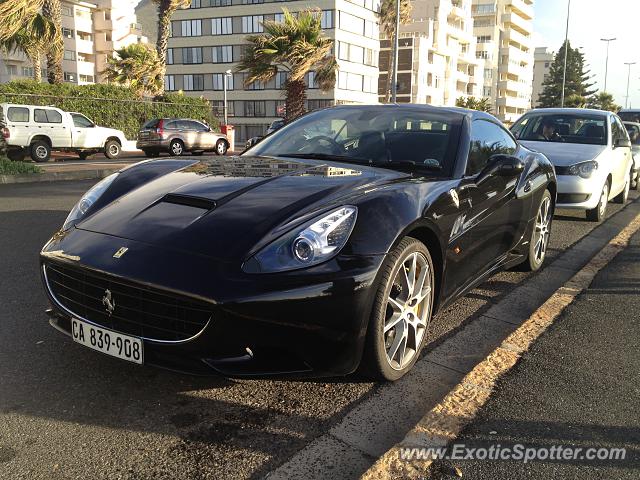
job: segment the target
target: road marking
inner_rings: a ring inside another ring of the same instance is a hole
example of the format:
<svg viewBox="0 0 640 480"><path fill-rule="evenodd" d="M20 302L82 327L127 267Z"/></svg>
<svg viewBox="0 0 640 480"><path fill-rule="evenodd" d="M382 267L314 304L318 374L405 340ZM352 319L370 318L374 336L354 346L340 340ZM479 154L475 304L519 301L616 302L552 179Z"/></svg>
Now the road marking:
<svg viewBox="0 0 640 480"><path fill-rule="evenodd" d="M533 343L592 282L598 272L603 268L627 246L631 238L640 228L640 215L638 215L579 271L561 287L518 328L458 383L448 395L425 415L403 440L382 455L372 467L363 474L362 480L413 479L424 478L432 461L428 460L409 462L400 459L400 449L410 447L440 447L445 446L457 438L465 426L471 423L481 408L489 399L498 379L512 368Z"/></svg>

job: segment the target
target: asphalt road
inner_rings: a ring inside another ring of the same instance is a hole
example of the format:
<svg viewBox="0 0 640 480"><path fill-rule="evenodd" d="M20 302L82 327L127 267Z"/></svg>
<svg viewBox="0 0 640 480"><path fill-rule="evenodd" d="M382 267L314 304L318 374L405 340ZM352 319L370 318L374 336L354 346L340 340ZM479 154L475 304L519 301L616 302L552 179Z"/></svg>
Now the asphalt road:
<svg viewBox="0 0 640 480"><path fill-rule="evenodd" d="M633 237L629 246L598 274L588 290L576 299L513 369L501 380L492 396L476 418L455 442L473 448L514 448L517 444L531 448L582 448L576 457L569 460L541 459L524 464L520 461L462 461L436 466L432 479L457 478L451 474L453 465L460 469L463 477L478 480L491 480L500 478L541 480L554 479L613 479L640 478L640 398L637 374L640 369L640 314L640 232ZM582 457L590 449L626 449L625 457L612 460L605 457L593 460Z"/></svg>
<svg viewBox="0 0 640 480"><path fill-rule="evenodd" d="M39 280L37 252L63 221L69 209L92 182L59 182L44 184L0 185L0 304L0 479L23 479L261 478L341 419L353 407L376 392L380 386L353 378L317 381L231 380L220 378L195 378L149 368L141 368L97 354L70 341L49 326L44 311L47 302ZM528 276L523 272L505 272L495 276L435 318L431 341L440 341L462 324L483 312ZM558 217L554 223L549 255L553 257L585 235L595 226L574 212ZM622 207L611 203L610 216Z"/></svg>

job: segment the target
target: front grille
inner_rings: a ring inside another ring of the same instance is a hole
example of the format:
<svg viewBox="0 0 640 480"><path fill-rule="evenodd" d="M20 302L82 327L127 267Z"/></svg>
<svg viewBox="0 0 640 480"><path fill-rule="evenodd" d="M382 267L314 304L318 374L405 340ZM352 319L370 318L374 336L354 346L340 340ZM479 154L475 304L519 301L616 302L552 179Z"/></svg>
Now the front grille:
<svg viewBox="0 0 640 480"><path fill-rule="evenodd" d="M210 304L131 282L120 280L106 275L58 264L48 263L44 266L49 290L59 304L79 318L122 333L154 340L167 341L181 341L195 336L206 326L212 314L212 309ZM110 316L107 310L105 298L107 289L111 294L111 301L115 308Z"/></svg>

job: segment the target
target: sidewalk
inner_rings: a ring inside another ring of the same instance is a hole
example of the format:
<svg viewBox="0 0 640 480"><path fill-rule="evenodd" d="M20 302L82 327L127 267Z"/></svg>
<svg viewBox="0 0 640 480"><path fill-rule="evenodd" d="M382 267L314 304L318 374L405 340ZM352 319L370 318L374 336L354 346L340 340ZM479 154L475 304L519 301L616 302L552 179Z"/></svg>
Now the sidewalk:
<svg viewBox="0 0 640 480"><path fill-rule="evenodd" d="M467 460L436 463L431 469L433 479L456 478L461 472L462 478L479 479L548 479L573 478L586 479L607 478L616 479L640 477L640 233L633 237L628 247L597 275L587 292L579 297L535 344L511 372L504 377L478 416L455 442L471 448L479 447L510 448L518 444L533 448L557 446L591 448L626 448L626 460L607 460L535 461L527 463L505 460Z"/></svg>

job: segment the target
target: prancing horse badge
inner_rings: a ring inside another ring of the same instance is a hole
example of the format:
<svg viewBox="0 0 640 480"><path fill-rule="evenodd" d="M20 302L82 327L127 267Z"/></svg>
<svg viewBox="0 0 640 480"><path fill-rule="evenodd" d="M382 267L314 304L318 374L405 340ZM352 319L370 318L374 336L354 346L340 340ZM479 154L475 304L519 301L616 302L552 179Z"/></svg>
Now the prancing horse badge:
<svg viewBox="0 0 640 480"><path fill-rule="evenodd" d="M113 256L113 258L119 259L120 258L128 251L128 248L126 247L121 247L121 248L117 250Z"/></svg>

